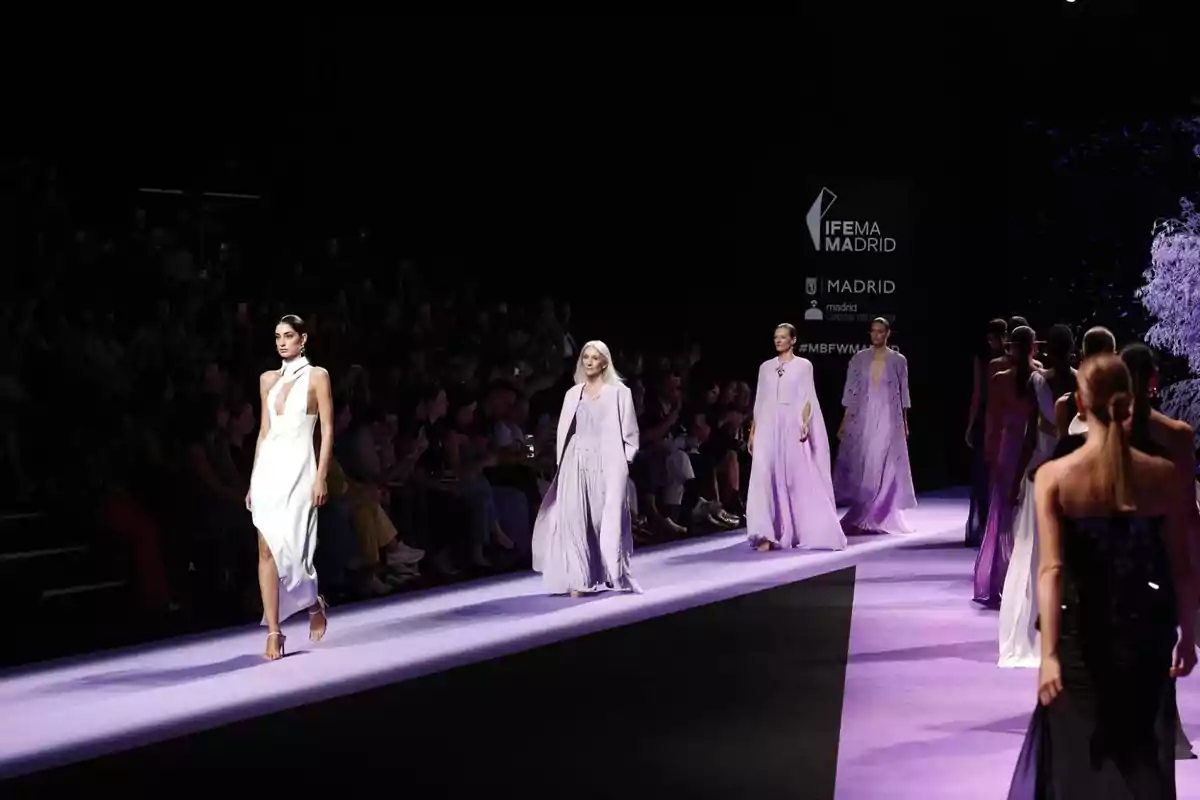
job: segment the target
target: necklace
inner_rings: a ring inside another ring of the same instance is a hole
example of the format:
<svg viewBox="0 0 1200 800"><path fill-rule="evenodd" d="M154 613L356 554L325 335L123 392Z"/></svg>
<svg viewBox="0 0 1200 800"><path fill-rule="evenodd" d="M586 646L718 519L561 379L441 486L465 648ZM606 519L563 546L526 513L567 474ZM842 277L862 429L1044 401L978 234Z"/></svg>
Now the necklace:
<svg viewBox="0 0 1200 800"><path fill-rule="evenodd" d="M784 375L786 367L784 363L781 362L776 368L776 372L778 377L780 378Z"/></svg>

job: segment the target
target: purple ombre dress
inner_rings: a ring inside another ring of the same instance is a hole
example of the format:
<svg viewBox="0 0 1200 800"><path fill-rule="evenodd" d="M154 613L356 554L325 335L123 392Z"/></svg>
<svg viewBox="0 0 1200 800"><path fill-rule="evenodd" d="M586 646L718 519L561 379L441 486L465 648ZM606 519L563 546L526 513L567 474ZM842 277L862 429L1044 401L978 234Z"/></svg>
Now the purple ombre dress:
<svg viewBox="0 0 1200 800"><path fill-rule="evenodd" d="M746 508L748 539L756 546L768 541L774 548L803 547L817 549L839 550L846 548L846 539L839 524L831 483L829 442L814 384L812 363L804 358L796 357L786 362L774 357L759 368L754 413L755 423L751 472ZM811 406L807 439L801 443L804 405Z"/></svg>
<svg viewBox="0 0 1200 800"><path fill-rule="evenodd" d="M994 410L999 416L993 424L1000 425L995 433L999 438L996 458L990 472L991 484L988 516L974 571L974 601L994 609L999 607L1014 544L1013 532L1016 510L1010 495L1020 457L1029 415L1025 406L1020 406ZM1013 380L1010 371L997 374L993 379ZM992 402L1001 402L992 385Z"/></svg>
<svg viewBox="0 0 1200 800"><path fill-rule="evenodd" d="M873 378L872 372L875 349L871 348L859 352L850 360L842 401L847 416L833 480L837 500L850 508L840 523L848 535L864 533L908 533L912 531L902 512L917 506L912 479L903 414L910 408L907 361L900 353L885 348L878 383Z"/></svg>

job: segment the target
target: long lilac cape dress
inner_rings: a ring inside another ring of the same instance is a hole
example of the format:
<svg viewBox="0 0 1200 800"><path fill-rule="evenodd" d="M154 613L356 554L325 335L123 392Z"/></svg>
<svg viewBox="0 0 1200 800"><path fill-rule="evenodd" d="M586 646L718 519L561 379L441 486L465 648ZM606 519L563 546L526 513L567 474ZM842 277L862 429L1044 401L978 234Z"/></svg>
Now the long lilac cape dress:
<svg viewBox="0 0 1200 800"><path fill-rule="evenodd" d="M607 384L595 398L588 398L580 384L567 391L559 418L557 442L558 468L542 503L534 527L532 549L534 571L541 573L549 594L602 591L606 588L641 593L629 566L633 548L628 499L629 464L638 450L639 432L631 391L622 383Z"/></svg>
<svg viewBox="0 0 1200 800"><path fill-rule="evenodd" d="M1000 427L998 434L1000 438L996 460L991 473L991 488L988 517L974 569L974 601L992 608L999 608L1013 547L1013 526L1017 509L1009 497L1023 444L1028 416L1023 407L994 412L1000 415L996 422ZM993 378L1013 380L1006 370Z"/></svg>
<svg viewBox="0 0 1200 800"><path fill-rule="evenodd" d="M902 512L917 505L912 479L903 414L911 407L906 357L886 348L878 384L872 380L872 363L875 356L874 348L858 352L850 361L842 399L848 417L839 449L833 480L837 502L850 507L840 524L848 535L859 533L907 533L912 531Z"/></svg>
<svg viewBox="0 0 1200 800"><path fill-rule="evenodd" d="M795 357L786 362L776 358L763 363L759 370L754 411L755 428L751 472L746 508L748 539L756 546L765 541L779 548L803 547L817 549L839 550L846 548L846 539L839 523L831 481L829 442L813 379L813 366L807 359ZM803 409L807 403L810 408L807 440L801 442Z"/></svg>

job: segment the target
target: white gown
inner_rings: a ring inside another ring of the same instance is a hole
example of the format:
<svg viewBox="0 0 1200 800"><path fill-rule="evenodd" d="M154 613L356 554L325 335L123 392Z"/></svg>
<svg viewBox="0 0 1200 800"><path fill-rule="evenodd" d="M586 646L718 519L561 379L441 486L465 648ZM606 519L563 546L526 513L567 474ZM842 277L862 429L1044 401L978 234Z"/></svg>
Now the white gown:
<svg viewBox="0 0 1200 800"><path fill-rule="evenodd" d="M312 368L305 358L283 364L281 375L266 397L271 427L260 446L250 485L252 520L273 555L280 579L279 604L279 621L309 608L317 601L317 576L313 563L317 540L317 511L311 500L317 473L314 445L315 415L308 414L308 395ZM282 412L278 407L282 393Z"/></svg>
<svg viewBox="0 0 1200 800"><path fill-rule="evenodd" d="M1031 482L1023 480L1013 527L1014 545L1001 599L999 626L999 666L1006 668L1036 668L1040 666L1040 654L1036 623L1038 614L1036 596L1038 545L1035 502ZM1055 398L1043 374L1034 372L1031 378L1040 415L1044 421L1053 421ZM1026 473L1040 465L1053 453L1057 438L1038 428L1035 449Z"/></svg>

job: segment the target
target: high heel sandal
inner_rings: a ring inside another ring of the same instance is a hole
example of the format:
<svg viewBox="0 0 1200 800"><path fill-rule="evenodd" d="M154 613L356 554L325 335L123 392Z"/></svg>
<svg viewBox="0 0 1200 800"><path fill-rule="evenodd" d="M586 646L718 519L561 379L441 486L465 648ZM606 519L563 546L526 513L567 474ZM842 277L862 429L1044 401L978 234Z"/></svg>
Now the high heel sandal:
<svg viewBox="0 0 1200 800"><path fill-rule="evenodd" d="M280 631L268 632L268 644L273 637L278 637L278 654L273 658L269 654L264 654L264 658L271 660L278 660L284 658L286 654L285 644L286 642L286 636Z"/></svg>
<svg viewBox="0 0 1200 800"><path fill-rule="evenodd" d="M314 642L319 642L324 636L327 630L328 624L328 611L329 605L323 596L317 595L317 609L309 609L310 625L310 641ZM319 630L313 628L312 623L319 614L322 618L323 624Z"/></svg>

